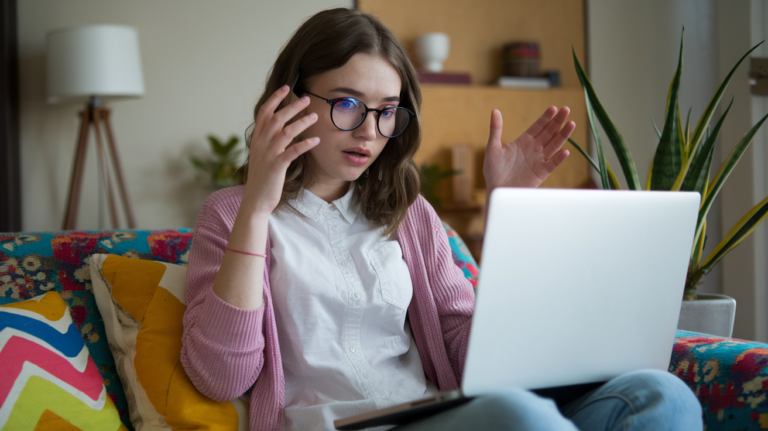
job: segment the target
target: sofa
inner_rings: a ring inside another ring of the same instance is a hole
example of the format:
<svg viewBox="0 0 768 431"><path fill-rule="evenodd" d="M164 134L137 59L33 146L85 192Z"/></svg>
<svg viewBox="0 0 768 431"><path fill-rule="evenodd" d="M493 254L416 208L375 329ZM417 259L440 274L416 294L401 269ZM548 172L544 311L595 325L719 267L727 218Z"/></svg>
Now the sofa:
<svg viewBox="0 0 768 431"><path fill-rule="evenodd" d="M96 302L91 276L89 256L99 253L180 265L186 264L193 239L192 229L156 230L130 230L0 233L0 307L18 303L51 292L58 292L67 305L73 321L100 375L109 398L117 410L123 429L133 429L124 386L118 374L116 363L107 339L105 325ZM768 429L768 345L756 342L678 331L668 370L683 380L697 396L702 405L704 427L707 431L724 430L753 430ZM476 286L478 273L477 266L460 238L450 227L446 227L454 258L472 284ZM0 369L6 370L4 363L15 353L0 339ZM0 377L0 407L3 402L3 379L12 383L15 376ZM0 335L7 329L0 316ZM4 412L0 408L0 420Z"/></svg>

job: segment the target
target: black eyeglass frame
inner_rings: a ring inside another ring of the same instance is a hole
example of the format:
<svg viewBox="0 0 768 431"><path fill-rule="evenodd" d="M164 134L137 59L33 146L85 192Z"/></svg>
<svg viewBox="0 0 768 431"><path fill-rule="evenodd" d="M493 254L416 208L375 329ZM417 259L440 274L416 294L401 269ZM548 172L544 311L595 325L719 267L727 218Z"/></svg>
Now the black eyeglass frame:
<svg viewBox="0 0 768 431"><path fill-rule="evenodd" d="M346 131L354 130L361 126L366 119L368 113L372 111L377 113L376 122L377 129L381 136L391 139L401 135L407 128L410 123L411 118L415 117L415 113L404 107L397 107L393 106L385 109L378 109L368 108L366 104L357 98L349 97L344 97L333 99L328 99L305 90L304 93L317 97L325 101L330 105L330 114L332 122L339 130ZM350 99L358 102L363 105L365 111L359 123L354 127L347 129L339 127L333 119L333 111L334 105L340 101L346 100L350 100ZM379 122L381 113L385 112L388 109L393 109L391 108L404 110L408 115L408 121L401 132L392 136L388 136L382 133Z"/></svg>

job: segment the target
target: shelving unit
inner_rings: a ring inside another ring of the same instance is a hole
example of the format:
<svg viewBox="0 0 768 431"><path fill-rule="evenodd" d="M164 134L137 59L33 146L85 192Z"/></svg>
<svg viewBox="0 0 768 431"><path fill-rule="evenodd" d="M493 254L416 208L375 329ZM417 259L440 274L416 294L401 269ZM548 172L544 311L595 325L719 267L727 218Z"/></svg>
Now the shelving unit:
<svg viewBox="0 0 768 431"><path fill-rule="evenodd" d="M477 163L476 187L484 188L481 165L488 138L491 110L501 110L504 122L502 142L510 142L521 134L550 106L568 106L571 110L570 118L578 124L571 138L583 146L587 145L587 117L583 93L574 70L572 51L585 62L585 28L583 0L357 0L358 9L376 16L391 29L406 48L413 63L418 67L419 63L413 54L414 40L418 35L429 32L445 32L451 37L451 51L444 67L447 72L469 72L475 85L461 86L422 84L422 144L414 159L417 164L436 163L445 169L450 168L450 150L455 145L469 145L475 148ZM496 80L501 72L501 51L504 44L513 41L535 41L540 45L540 70L558 70L562 87L543 90L502 88L488 84ZM482 237L482 223L478 224L477 219L482 219L482 201L472 204L473 211L457 210L451 199L450 181L444 181L436 188L446 207L437 211L464 239ZM567 143L571 156L544 182L543 187L571 188L585 187L589 181L589 164Z"/></svg>

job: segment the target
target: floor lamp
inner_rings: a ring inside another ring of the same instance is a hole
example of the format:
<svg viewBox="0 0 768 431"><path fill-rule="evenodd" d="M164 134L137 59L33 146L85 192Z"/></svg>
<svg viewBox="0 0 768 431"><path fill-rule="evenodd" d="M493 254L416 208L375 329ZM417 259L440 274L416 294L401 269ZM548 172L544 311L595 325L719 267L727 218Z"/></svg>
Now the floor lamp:
<svg viewBox="0 0 768 431"><path fill-rule="evenodd" d="M111 110L102 105L103 100L136 97L144 95L144 86L136 28L119 25L88 25L50 32L47 36L47 91L49 103L85 102L85 108L79 113L80 125L63 225L64 230L75 229L90 129L95 131L99 166L112 222L114 228L118 228L118 218L107 153L109 154L129 229L137 227L129 197L111 123Z"/></svg>

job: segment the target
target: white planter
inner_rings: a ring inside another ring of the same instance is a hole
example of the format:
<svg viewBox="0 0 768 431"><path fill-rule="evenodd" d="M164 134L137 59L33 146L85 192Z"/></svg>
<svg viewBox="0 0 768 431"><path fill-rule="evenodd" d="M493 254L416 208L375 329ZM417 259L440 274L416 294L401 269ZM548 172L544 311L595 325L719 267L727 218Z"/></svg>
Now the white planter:
<svg viewBox="0 0 768 431"><path fill-rule="evenodd" d="M728 296L719 294L698 294L698 299L691 301L683 301L678 324L678 329L725 337L731 337L734 323L736 306L736 301L732 298Z"/></svg>

